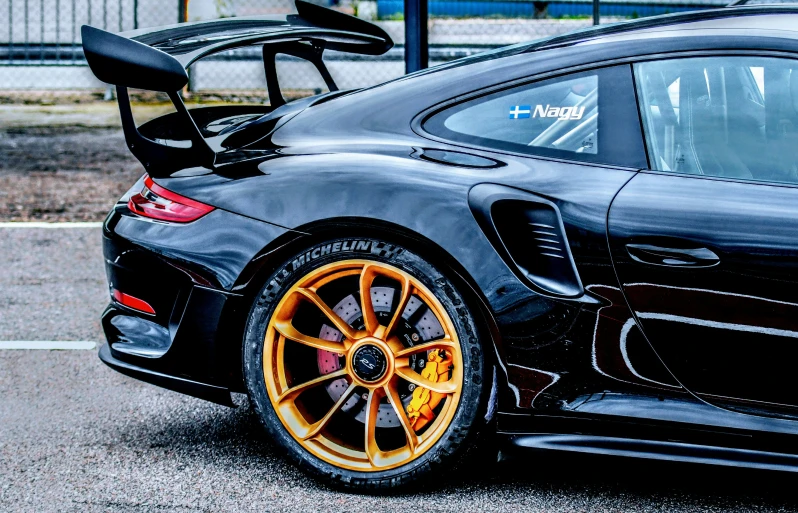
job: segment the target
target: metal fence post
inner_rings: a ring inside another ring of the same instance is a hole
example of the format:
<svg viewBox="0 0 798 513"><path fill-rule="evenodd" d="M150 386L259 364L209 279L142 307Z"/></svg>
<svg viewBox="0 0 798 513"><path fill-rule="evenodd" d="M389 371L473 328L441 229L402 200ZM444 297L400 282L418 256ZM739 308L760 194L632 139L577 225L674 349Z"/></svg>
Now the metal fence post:
<svg viewBox="0 0 798 513"><path fill-rule="evenodd" d="M178 23L183 23L188 21L188 6L189 0L178 0L179 3L178 8Z"/></svg>
<svg viewBox="0 0 798 513"><path fill-rule="evenodd" d="M428 67L428 58L429 54L428 43L428 9L427 0L404 0L405 40L405 55L406 73L410 73Z"/></svg>
<svg viewBox="0 0 798 513"><path fill-rule="evenodd" d="M13 64L14 54L13 26L13 2L9 1L8 10L8 18L9 22L8 25L8 31L9 45L8 43L9 51L9 64Z"/></svg>
<svg viewBox="0 0 798 513"><path fill-rule="evenodd" d="M188 17L189 15L188 10L189 0L178 0L179 3L178 8L178 23L184 23L188 21ZM181 97L185 97L192 89L192 76L193 74L191 68L187 68L186 72L189 79L185 86L183 88L181 92Z"/></svg>
<svg viewBox="0 0 798 513"><path fill-rule="evenodd" d="M593 0L593 25L599 25L600 21L600 0Z"/></svg>

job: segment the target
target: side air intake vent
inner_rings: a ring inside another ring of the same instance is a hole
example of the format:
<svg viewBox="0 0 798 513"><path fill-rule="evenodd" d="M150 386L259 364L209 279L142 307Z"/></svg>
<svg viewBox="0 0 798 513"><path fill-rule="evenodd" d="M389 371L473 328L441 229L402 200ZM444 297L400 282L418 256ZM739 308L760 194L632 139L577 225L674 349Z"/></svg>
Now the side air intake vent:
<svg viewBox="0 0 798 513"><path fill-rule="evenodd" d="M522 280L534 290L549 295L571 298L581 296L584 291L573 261L557 205L537 196L502 186L486 184L473 188L468 198L472 209L483 230L499 253Z"/></svg>

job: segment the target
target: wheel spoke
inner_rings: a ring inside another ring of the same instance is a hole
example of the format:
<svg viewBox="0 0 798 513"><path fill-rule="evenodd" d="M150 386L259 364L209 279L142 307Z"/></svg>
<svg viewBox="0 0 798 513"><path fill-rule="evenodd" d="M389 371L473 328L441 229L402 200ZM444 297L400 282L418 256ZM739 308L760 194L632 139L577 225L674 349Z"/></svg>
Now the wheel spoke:
<svg viewBox="0 0 798 513"><path fill-rule="evenodd" d="M387 390L381 389L370 390L366 410L365 435L365 451L371 465L376 468L391 466L411 459L415 455L414 450L417 445L416 441L410 442L404 447L389 451L382 451L376 443L376 425L379 412L380 402ZM398 400L398 393L395 398Z"/></svg>
<svg viewBox="0 0 798 513"><path fill-rule="evenodd" d="M395 353L395 358L401 358L422 352L426 352L435 349L441 349L449 351L455 351L459 348L450 338L446 337L441 339L405 348Z"/></svg>
<svg viewBox="0 0 798 513"><path fill-rule="evenodd" d="M397 366L395 372L398 376L416 385L441 394L454 394L457 390L457 386L454 381L436 382L431 381L425 378L405 364L404 366L399 366L400 361L397 361Z"/></svg>
<svg viewBox="0 0 798 513"><path fill-rule="evenodd" d="M360 304L366 331L370 335L374 335L380 326L373 306L371 294L371 286L377 274L375 266L365 265L361 273L359 285L361 305Z"/></svg>
<svg viewBox="0 0 798 513"><path fill-rule="evenodd" d="M315 348L335 353L346 353L347 349L345 345L340 342L330 341L310 336L305 335L298 331L289 320L274 321L274 328L284 337L295 342Z"/></svg>
<svg viewBox="0 0 798 513"><path fill-rule="evenodd" d="M312 438L318 435L326 426L335 414L350 398L354 392L356 387L355 383L351 383L344 393L325 415L323 418L310 425L307 433L301 438L305 440Z"/></svg>
<svg viewBox="0 0 798 513"><path fill-rule="evenodd" d="M365 424L365 451L370 462L374 466L379 466L381 452L376 442L376 424L378 418L381 394L379 389L369 391L366 409Z"/></svg>
<svg viewBox="0 0 798 513"><path fill-rule="evenodd" d="M345 377L348 373L344 368L329 374L324 375L301 384L290 388L284 392L278 397L277 402L281 403L285 401L294 401L302 392L337 378Z"/></svg>
<svg viewBox="0 0 798 513"><path fill-rule="evenodd" d="M377 438L376 434L377 426L377 418L380 412L380 401L383 397L384 391L378 388L373 390L369 390L369 398L366 404L366 455L369 459L369 462L376 467L381 467L384 463L385 455L377 444Z"/></svg>
<svg viewBox="0 0 798 513"><path fill-rule="evenodd" d="M401 291L398 304L395 309L393 317L390 322L383 335L383 339L387 339L402 318L402 315L411 297L413 289L412 284L408 278L402 275L400 280L401 287Z"/></svg>
<svg viewBox="0 0 798 513"><path fill-rule="evenodd" d="M333 324L347 339L352 340L356 337L356 331L330 308L318 295L315 291L307 288L299 288L296 292L312 302L315 306L319 308L322 312Z"/></svg>
<svg viewBox="0 0 798 513"><path fill-rule="evenodd" d="M419 443L419 439L414 430L409 420L397 389L396 379L394 377L391 382L384 386L384 390L400 421L405 432L408 448L411 453L415 453L416 448Z"/></svg>

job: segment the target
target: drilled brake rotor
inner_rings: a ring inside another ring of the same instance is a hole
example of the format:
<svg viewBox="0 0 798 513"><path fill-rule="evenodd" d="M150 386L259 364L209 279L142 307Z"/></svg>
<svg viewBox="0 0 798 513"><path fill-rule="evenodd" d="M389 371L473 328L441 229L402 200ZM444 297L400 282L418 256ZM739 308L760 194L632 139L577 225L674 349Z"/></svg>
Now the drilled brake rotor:
<svg viewBox="0 0 798 513"><path fill-rule="evenodd" d="M396 333L403 342L408 347L443 336L443 329L435 316L430 313L424 313L412 326L409 321L418 310L427 306L417 298L412 296L402 314L402 322L399 326ZM332 310L355 329L364 329L362 312L354 294L350 294L337 303ZM390 287L371 287L371 293L373 307L381 321L387 323L389 319L395 295L395 289ZM319 374L326 375L342 369L344 365L344 356L322 350L317 350ZM354 395L340 408L360 422L365 422L366 408L365 397ZM380 405L377 420L377 427L399 427L399 419L390 404L385 403ZM329 383L326 388L333 402L337 402L349 386L346 378L340 378ZM341 332L325 323L320 330L319 338L336 342L344 340ZM410 356L410 366L419 373L423 371L426 361L423 354L419 355ZM413 386L406 383L399 391L403 404L406 408L411 399Z"/></svg>

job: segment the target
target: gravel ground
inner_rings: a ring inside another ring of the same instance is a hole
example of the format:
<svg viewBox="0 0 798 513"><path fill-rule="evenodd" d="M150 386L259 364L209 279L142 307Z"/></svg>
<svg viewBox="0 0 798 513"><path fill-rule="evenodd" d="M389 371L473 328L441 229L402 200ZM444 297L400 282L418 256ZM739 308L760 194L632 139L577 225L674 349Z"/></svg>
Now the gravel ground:
<svg viewBox="0 0 798 513"><path fill-rule="evenodd" d="M85 128L48 127L44 128L21 128L0 130L0 221L98 221L104 217L115 200L140 177L144 169L127 151L121 130L112 128Z"/></svg>
<svg viewBox="0 0 798 513"><path fill-rule="evenodd" d="M108 301L108 295L102 254L100 229L52 229L0 228L0 340L81 340L98 341L103 339L99 317Z"/></svg>
<svg viewBox="0 0 798 513"><path fill-rule="evenodd" d="M56 105L52 106L0 105L0 221L98 221L103 219L112 205L143 173L143 167L127 150L115 102L81 105ZM142 121L167 111L158 104L137 109Z"/></svg>
<svg viewBox="0 0 798 513"><path fill-rule="evenodd" d="M389 497L354 496L322 488L282 461L243 399L239 409L229 409L160 389L117 374L100 363L94 351L0 351L0 512L79 512L108 511L118 512L321 511L373 512L418 511L642 512L723 511L743 512L798 511L794 491L795 475L736 469L618 459L541 454L493 466L467 469L467 479L432 481L426 491ZM97 229L0 229L0 340L49 339L100 340L98 317L107 300Z"/></svg>

